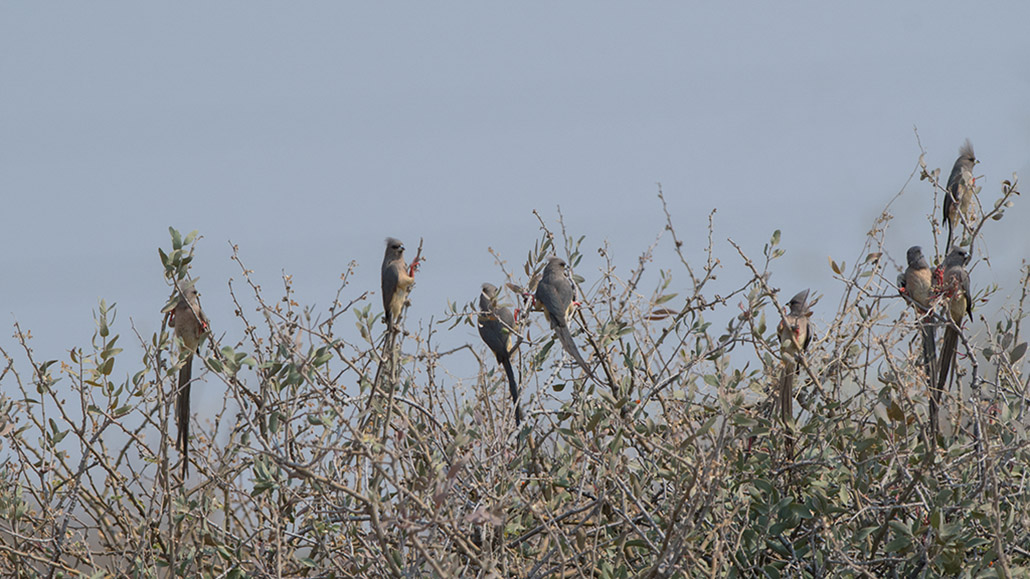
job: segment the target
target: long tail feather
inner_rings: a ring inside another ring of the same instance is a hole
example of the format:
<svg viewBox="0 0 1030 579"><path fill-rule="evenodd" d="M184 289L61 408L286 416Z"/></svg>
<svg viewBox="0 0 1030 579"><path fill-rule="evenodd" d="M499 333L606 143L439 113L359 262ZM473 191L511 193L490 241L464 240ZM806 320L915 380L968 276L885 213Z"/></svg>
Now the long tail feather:
<svg viewBox="0 0 1030 579"><path fill-rule="evenodd" d="M929 391L929 410L931 427L934 432L939 432L938 427L938 408L940 397L937 387L937 365L935 341L935 327L931 322L927 321L922 323L920 330L922 336L923 360L924 367L927 375Z"/></svg>
<svg viewBox="0 0 1030 579"><path fill-rule="evenodd" d="M946 386L954 359L956 351L958 338L958 331L951 327L946 328L941 350L940 369L938 377L938 390L943 392Z"/></svg>
<svg viewBox="0 0 1030 579"><path fill-rule="evenodd" d="M797 369L796 363L792 364L785 364L783 376L781 382L779 396L781 418L784 428L784 440L786 452L789 458L793 456L793 437L791 431L791 422L793 418L793 387L794 379Z"/></svg>
<svg viewBox="0 0 1030 579"><path fill-rule="evenodd" d="M935 384L937 379L937 364L935 344L935 328L933 324L929 322L924 322L921 327L921 332L923 340L923 359L929 382L931 386Z"/></svg>
<svg viewBox="0 0 1030 579"><path fill-rule="evenodd" d="M931 392L930 401L930 412L931 424L935 432L939 432L938 416L940 401L947 385L957 346L958 336L958 331L951 327L946 328L941 350L940 364L936 388Z"/></svg>
<svg viewBox="0 0 1030 579"><path fill-rule="evenodd" d="M556 326L556 332L563 347L576 361L586 372L589 377L593 378L593 374L590 368L579 352L576 346L569 330L567 326Z"/></svg>
<svg viewBox="0 0 1030 579"><path fill-rule="evenodd" d="M514 404L516 425L520 425L522 420L522 412L520 406L520 395L518 386L510 360L507 357L500 359L508 379L510 393Z"/></svg>
<svg viewBox="0 0 1030 579"><path fill-rule="evenodd" d="M190 413L190 393L193 355L189 355L179 372L178 392L176 406L176 420L178 432L177 437L177 444L182 457L182 467L184 479L188 474L189 423Z"/></svg>

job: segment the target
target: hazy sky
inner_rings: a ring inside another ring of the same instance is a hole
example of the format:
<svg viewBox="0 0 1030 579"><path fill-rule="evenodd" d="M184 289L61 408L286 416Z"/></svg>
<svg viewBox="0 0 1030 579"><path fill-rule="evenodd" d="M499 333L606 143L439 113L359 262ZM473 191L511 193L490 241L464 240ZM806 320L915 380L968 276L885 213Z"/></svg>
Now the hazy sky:
<svg viewBox="0 0 1030 579"><path fill-rule="evenodd" d="M59 3L22 1L0 3L0 181L5 239L0 286L5 320L0 345L13 353L12 322L33 331L37 359L67 358L67 348L89 343L98 297L118 304L123 347L131 344L130 317L144 337L156 330L168 295L156 249L170 246L167 226L203 234L194 266L206 311L230 343L240 337L225 283L240 272L229 258L231 240L274 298L282 270L292 274L300 302L326 308L350 260L360 265L346 298L377 288L385 236L399 236L413 252L422 236L428 261L419 276L409 320L443 315L446 300L470 301L483 281L501 282L490 246L517 268L540 235L534 209L553 225L560 205L571 234L584 235L587 258L577 272L589 281L597 279L596 248L608 240L624 273L665 225L655 185L661 182L680 235L699 257L708 211L717 207L715 239L730 280L746 278L725 239L730 236L756 256L774 229L782 229L784 250L772 283L789 294L811 285L831 311L842 292L827 267L827 255L854 263L873 219L908 180L919 155L915 126L931 164L947 175L965 137L975 144L986 204L996 198L1001 180L1030 170L1030 2L684 3L545 2L391 3L145 2ZM978 269L974 286L1013 274L1030 251L1026 194L985 239L995 270ZM889 239L893 258L902 260L909 244L929 246L930 186L913 179L896 205ZM666 238L651 267L674 267L671 245ZM450 340L479 340L470 328L458 328Z"/></svg>

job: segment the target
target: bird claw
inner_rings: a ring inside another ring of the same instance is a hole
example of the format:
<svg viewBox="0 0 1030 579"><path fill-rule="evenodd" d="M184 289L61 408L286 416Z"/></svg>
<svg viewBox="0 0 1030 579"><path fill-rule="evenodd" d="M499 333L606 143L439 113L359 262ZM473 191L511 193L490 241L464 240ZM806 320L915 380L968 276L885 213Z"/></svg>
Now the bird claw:
<svg viewBox="0 0 1030 579"><path fill-rule="evenodd" d="M413 277L418 270L421 264L425 259L420 257L416 257L412 262L409 267L409 276Z"/></svg>

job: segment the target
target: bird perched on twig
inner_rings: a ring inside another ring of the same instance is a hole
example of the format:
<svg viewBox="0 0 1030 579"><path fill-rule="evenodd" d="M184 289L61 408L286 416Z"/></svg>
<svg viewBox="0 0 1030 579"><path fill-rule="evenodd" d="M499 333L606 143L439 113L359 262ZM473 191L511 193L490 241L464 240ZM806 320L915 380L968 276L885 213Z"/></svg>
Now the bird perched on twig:
<svg viewBox="0 0 1030 579"><path fill-rule="evenodd" d="M510 309L498 303L498 288L489 283L483 283L479 299L478 331L483 340L494 354L497 360L503 367L508 381L510 393L514 404L516 425L521 424L522 414L520 407L520 393L511 362L512 343L511 339L516 321Z"/></svg>
<svg viewBox="0 0 1030 579"><path fill-rule="evenodd" d="M970 291L970 278L964 266L968 258L966 251L959 247L953 247L938 270L937 276L939 284L937 290L938 295L943 296L946 308L947 318L950 322L946 327L941 349L941 359L937 390L934 394L939 398L947 383L956 352L958 339L964 318L971 315L972 301Z"/></svg>
<svg viewBox="0 0 1030 579"><path fill-rule="evenodd" d="M587 373L593 379L593 373L577 349L568 326L568 317L572 310L574 294L573 286L566 276L566 262L558 257L550 257L546 264L534 295L537 303L541 305L551 327L557 335L563 347Z"/></svg>
<svg viewBox="0 0 1030 579"><path fill-rule="evenodd" d="M404 245L400 240L391 237L386 239L386 248L381 273L381 284L384 309L384 320L389 331L395 331L399 329L397 325L411 287L414 282L414 273L418 264L418 259L414 260L409 269L403 257Z"/></svg>
<svg viewBox="0 0 1030 579"><path fill-rule="evenodd" d="M936 375L935 326L931 316L933 275L920 246L913 246L907 250L907 269L898 276L897 282L899 291L913 307L917 311L922 339L923 360L931 391L936 383ZM936 401L931 395L931 420L936 417Z"/></svg>
<svg viewBox="0 0 1030 579"><path fill-rule="evenodd" d="M807 300L810 291L806 289L795 295L787 304L788 312L781 320L777 328L777 335L779 339L781 348L781 357L784 367L779 392L781 419L785 427L789 427L793 416L792 404L793 398L793 382L798 369L798 357L806 351L812 339L812 329L809 319L813 313L808 309ZM789 454L793 454L793 438L788 434L786 440L786 445Z"/></svg>
<svg viewBox="0 0 1030 579"><path fill-rule="evenodd" d="M175 336L180 339L182 354L185 358L179 373L176 404L177 442L183 461L182 470L184 479L188 474L188 457L191 379L193 358L209 331L209 323L199 304L199 295L193 284L177 283L179 297L175 307L169 315L168 325L173 327Z"/></svg>
<svg viewBox="0 0 1030 579"><path fill-rule="evenodd" d="M946 247L951 248L953 241L953 231L960 221L960 215L968 215L969 209L974 193L975 180L972 171L977 162L971 142L967 139L960 149L959 156L955 162L947 183L943 206L944 219L948 224L948 233Z"/></svg>

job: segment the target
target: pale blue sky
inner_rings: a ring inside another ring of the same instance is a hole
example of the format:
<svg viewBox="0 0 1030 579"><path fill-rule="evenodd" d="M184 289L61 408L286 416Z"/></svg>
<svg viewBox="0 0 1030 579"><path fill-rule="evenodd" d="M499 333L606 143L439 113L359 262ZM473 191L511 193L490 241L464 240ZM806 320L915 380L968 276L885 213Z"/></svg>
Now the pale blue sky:
<svg viewBox="0 0 1030 579"><path fill-rule="evenodd" d="M996 198L1000 180L1030 171L1030 3L649 3L578 2L372 3L306 2L49 3L25 1L0 4L0 185L7 250L2 253L3 347L12 352L11 321L33 331L37 359L67 358L66 349L88 343L98 297L118 304L123 347L130 341L129 317L145 337L155 330L168 293L155 248L169 246L167 226L204 234L195 266L205 310L231 343L240 337L225 283L240 274L229 258L230 239L274 298L282 269L294 275L300 301L327 307L349 260L361 264L346 299L377 288L385 236L404 239L412 254L421 236L429 259L419 276L408 321L442 316L446 300L473 300L482 281L501 281L488 247L494 247L516 270L539 235L534 208L553 224L560 204L571 233L585 236L586 260L576 273L597 280L596 250L607 238L624 273L665 224L655 192L661 181L679 230L693 255L701 256L707 212L716 207L716 239L727 285L746 277L724 239L731 236L756 256L774 229L781 228L786 251L772 282L790 295L807 285L827 295L822 304L832 311L842 290L830 277L827 255L854 262L874 217L905 184L920 154L912 128L917 126L931 167L941 167L945 178L965 137L975 144L986 202ZM1010 275L1030 252L1027 199L1021 198L1005 220L989 229L986 241L997 275ZM895 207L890 249L897 260L911 244L929 245L930 187L914 180ZM675 266L670 244L665 242L652 267ZM474 331L462 327L444 340L477 341ZM974 286L986 283L987 270L978 268Z"/></svg>

